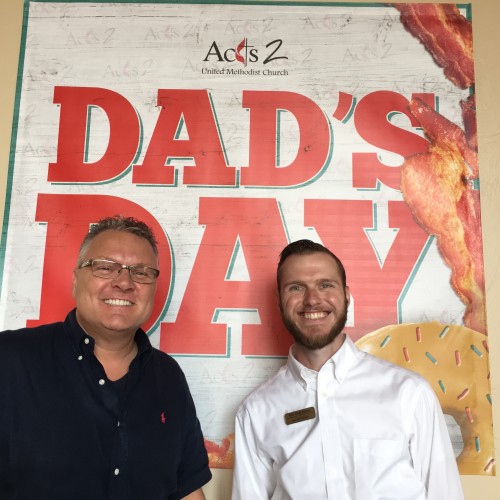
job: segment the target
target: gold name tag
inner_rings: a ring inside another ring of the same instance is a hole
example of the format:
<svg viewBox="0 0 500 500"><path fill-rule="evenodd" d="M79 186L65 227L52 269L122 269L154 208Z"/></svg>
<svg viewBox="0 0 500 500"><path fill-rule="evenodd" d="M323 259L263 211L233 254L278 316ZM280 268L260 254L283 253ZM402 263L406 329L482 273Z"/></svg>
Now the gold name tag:
<svg viewBox="0 0 500 500"><path fill-rule="evenodd" d="M315 407L309 407L303 409L288 413L284 416L286 425L289 425L315 418L316 416Z"/></svg>

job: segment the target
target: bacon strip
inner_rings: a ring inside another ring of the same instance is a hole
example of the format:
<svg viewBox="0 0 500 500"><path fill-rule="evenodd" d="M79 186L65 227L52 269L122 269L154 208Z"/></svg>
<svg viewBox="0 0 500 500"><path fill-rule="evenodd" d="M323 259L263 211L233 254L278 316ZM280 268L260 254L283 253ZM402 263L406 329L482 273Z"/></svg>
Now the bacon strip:
<svg viewBox="0 0 500 500"><path fill-rule="evenodd" d="M444 260L451 269L451 285L466 306L464 324L474 330L486 334L486 318L484 290L484 267L482 246L479 192L473 189L471 181L478 177L477 154L468 145L464 132L454 124L436 112L419 99L413 99L410 103L410 110L422 127L431 142L426 153L419 154L406 158L401 170L401 189L404 197L418 223L429 233L436 236L438 247Z"/></svg>
<svg viewBox="0 0 500 500"><path fill-rule="evenodd" d="M470 148L476 152L478 151L477 136L476 106L475 94L471 94L466 100L461 100L460 103L462 109L462 113L465 130L466 137Z"/></svg>
<svg viewBox="0 0 500 500"><path fill-rule="evenodd" d="M472 38L472 23L465 18L454 4L423 4L419 3L397 4L392 5L401 12L401 21L407 30L414 36L420 39L437 64L442 67L447 78L460 88L467 88L474 84L474 72Z"/></svg>
<svg viewBox="0 0 500 500"><path fill-rule="evenodd" d="M437 143L449 149L458 149L458 151L469 167L471 171L466 173L466 179L469 180L477 179L479 174L478 169L478 157L477 152L471 149L469 145L463 130L459 127L435 111L422 100L417 97L410 102L409 107L410 111L420 124L428 137L432 143Z"/></svg>

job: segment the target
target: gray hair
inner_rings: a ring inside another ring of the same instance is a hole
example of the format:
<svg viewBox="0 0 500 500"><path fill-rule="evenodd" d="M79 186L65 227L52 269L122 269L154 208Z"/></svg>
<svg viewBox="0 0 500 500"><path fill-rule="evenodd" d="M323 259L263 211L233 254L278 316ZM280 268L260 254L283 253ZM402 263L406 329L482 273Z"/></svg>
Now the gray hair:
<svg viewBox="0 0 500 500"><path fill-rule="evenodd" d="M143 222L133 217L126 217L119 215L115 215L115 216L103 218L98 222L91 225L89 231L84 238L79 250L78 259L78 266L83 262L83 257L91 241L99 234L105 231L111 230L114 231L123 231L128 232L145 239L150 243L155 255L158 256L157 240L156 239L151 228Z"/></svg>

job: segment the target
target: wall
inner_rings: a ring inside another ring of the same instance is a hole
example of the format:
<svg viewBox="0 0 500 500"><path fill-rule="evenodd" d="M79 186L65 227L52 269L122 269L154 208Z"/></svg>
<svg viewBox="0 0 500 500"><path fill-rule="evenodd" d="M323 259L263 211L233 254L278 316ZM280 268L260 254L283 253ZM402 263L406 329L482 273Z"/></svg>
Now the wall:
<svg viewBox="0 0 500 500"><path fill-rule="evenodd" d="M478 126L479 155L481 178L481 204L482 208L488 321L490 336L490 354L495 440L497 467L500 456L500 310L497 303L500 292L500 234L496 217L500 212L500 102L495 91L500 87L500 66L498 62L498 48L500 44L500 30L496 23L500 16L500 3L495 0L468 0L472 5L473 18ZM3 0L0 4L0 40L2 68L0 83L0 220L3 220L6 182L8 170L12 123L23 11L23 0ZM461 476L467 500L498 500L500 496L500 477ZM213 480L206 488L207 500L223 500L228 497L231 471L215 470Z"/></svg>

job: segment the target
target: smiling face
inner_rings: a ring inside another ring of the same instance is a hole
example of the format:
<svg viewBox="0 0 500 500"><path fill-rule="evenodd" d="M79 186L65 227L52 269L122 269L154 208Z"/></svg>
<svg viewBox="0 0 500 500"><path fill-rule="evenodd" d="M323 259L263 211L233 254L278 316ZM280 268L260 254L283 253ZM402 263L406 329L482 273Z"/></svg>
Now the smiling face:
<svg viewBox="0 0 500 500"><path fill-rule="evenodd" d="M90 266L74 270L72 292L76 302L77 309L76 314L78 322L87 333L95 338L107 338L116 333L133 336L137 330L150 316L153 306L156 289L156 282L151 284L142 284L134 282L130 278L128 270L124 269L117 278L107 279L96 277L92 275ZM90 259L105 259L112 260L125 265L145 265L158 269L158 260L149 242L145 239L125 231L106 230L91 240L82 257L82 261Z"/></svg>
<svg viewBox="0 0 500 500"><path fill-rule="evenodd" d="M347 309L350 298L348 286L344 288L338 265L329 254L320 252L303 254L292 254L283 263L279 272L279 300L281 313L284 324L294 338L296 344L310 350L317 350L332 346L344 328L347 317Z"/></svg>

